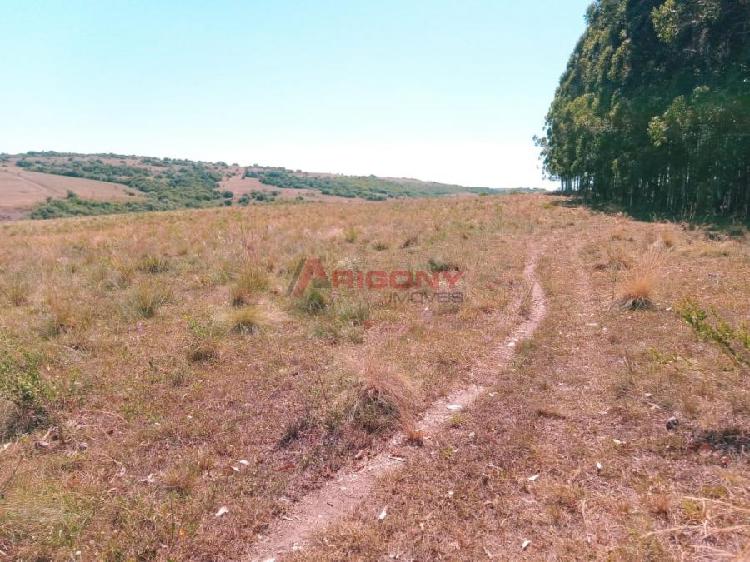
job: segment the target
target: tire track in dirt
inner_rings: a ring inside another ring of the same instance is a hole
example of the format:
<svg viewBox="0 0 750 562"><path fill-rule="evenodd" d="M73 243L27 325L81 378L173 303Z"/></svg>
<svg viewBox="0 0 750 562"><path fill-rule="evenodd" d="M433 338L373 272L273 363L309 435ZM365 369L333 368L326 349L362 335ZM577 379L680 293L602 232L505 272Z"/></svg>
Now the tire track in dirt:
<svg viewBox="0 0 750 562"><path fill-rule="evenodd" d="M285 554L303 549L313 535L350 513L369 496L378 478L407 464L410 453L402 451L408 437L402 432L398 432L386 445L382 451L357 470L344 470L317 490L302 498L286 515L272 523L267 534L255 544L244 559L250 561L274 560ZM476 363L477 370L483 375L479 378L490 383L495 373L508 365L520 343L531 338L546 313L546 298L541 285L536 276L536 266L540 250L534 247L529 255L523 274L528 293L522 294L514 303L511 313L518 313L525 300L529 299L529 310L523 321L497 346L492 349ZM440 430L456 412L470 407L487 389L484 385L475 384L458 390L433 403L416 424L429 446L430 437Z"/></svg>

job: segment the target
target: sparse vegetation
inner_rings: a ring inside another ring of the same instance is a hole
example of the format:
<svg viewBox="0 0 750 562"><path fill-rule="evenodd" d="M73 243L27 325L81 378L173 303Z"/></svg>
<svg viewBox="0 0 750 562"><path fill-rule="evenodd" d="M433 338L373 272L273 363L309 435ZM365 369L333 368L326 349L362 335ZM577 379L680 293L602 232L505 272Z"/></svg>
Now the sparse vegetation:
<svg viewBox="0 0 750 562"><path fill-rule="evenodd" d="M310 287L301 297L297 299L296 306L298 310L310 315L317 315L323 312L329 305L329 300L322 290L316 287Z"/></svg>
<svg viewBox="0 0 750 562"><path fill-rule="evenodd" d="M389 198L400 197L418 197L447 195L464 192L479 193L489 193L493 190L485 188L467 188L459 186L408 180L385 179L372 176L339 176L298 173L279 168L256 171L248 171L246 177L257 177L263 183L277 187L299 189L314 189L326 195L332 195L349 198L360 198L372 201L383 201Z"/></svg>
<svg viewBox="0 0 750 562"><path fill-rule="evenodd" d="M40 357L22 348L6 334L0 332L0 438L4 441L13 437L19 433L26 433L43 424L48 418L46 405L51 396L52 390L50 386L42 377L39 371Z"/></svg>
<svg viewBox="0 0 750 562"><path fill-rule="evenodd" d="M257 298L259 294L267 290L269 286L269 282L268 275L262 270L256 266L247 266L240 274L236 282L230 288L230 301L233 306L238 307L253 303L253 298Z"/></svg>
<svg viewBox="0 0 750 562"><path fill-rule="evenodd" d="M643 310L652 308L653 304L651 298L654 285L654 278L646 273L632 278L625 283L622 294L620 298L620 303L623 308L629 310Z"/></svg>
<svg viewBox="0 0 750 562"><path fill-rule="evenodd" d="M27 303L31 289L29 282L24 276L18 273L7 275L7 278L0 289L1 292L11 305L16 306L21 306Z"/></svg>
<svg viewBox="0 0 750 562"><path fill-rule="evenodd" d="M750 330L744 324L738 328L734 328L719 315L715 310L710 313L702 308L695 300L688 298L679 303L677 310L682 319L693 328L700 337L716 343L731 357L736 361L750 365Z"/></svg>
<svg viewBox="0 0 750 562"><path fill-rule="evenodd" d="M119 183L145 195L145 199L120 202L96 201L81 198L74 193L69 193L65 199L52 199L37 207L30 216L36 219L47 219L74 216L99 215L224 205L226 194L218 190L222 166L218 164L207 164L185 160L151 158L147 157L128 157L120 155L90 155L47 152L31 152L22 155L18 162L29 171Z"/></svg>
<svg viewBox="0 0 750 562"><path fill-rule="evenodd" d="M252 335L257 333L261 328L263 321L262 315L257 308L248 306L239 309L233 312L230 317L230 325L233 332L245 335Z"/></svg>
<svg viewBox="0 0 750 562"><path fill-rule="evenodd" d="M160 308L173 300L173 292L166 286L157 282L143 282L136 287L132 294L132 298L131 303L134 310L140 317L147 319L154 317Z"/></svg>
<svg viewBox="0 0 750 562"><path fill-rule="evenodd" d="M713 498L747 510L743 444L750 433L746 366L735 358L746 357L746 251L741 239L708 239L703 231L645 224L550 202L544 195L409 201L259 205L0 225L7 244L0 246L1 322L7 342L0 382L0 412L7 444L0 466L5 522L0 528L0 547L14 559L63 558L81 549L83 558L242 558L257 535L289 508L283 497L302 497L346 468L366 464L398 431L403 434L398 472L379 483L367 505L389 508L384 522L366 510L296 557L344 559L354 551L387 557L399 543L412 558L456 557L443 538L463 529L462 556L480 559L528 535L537 555L578 553L585 504L587 529L602 541L586 546L594 555L684 552L705 542L701 534L668 531L675 526L702 525L715 548L734 553L745 534L740 510L717 513L683 498ZM314 278L301 298L286 293L301 258L319 255L329 277L334 269L463 272L464 304L439 303L430 288L391 291L344 289ZM521 280L528 251L538 251L538 275L547 294L548 312L533 342L506 347L506 339L534 308L528 285ZM488 388L469 409L445 412L445 430L420 432L422 412L436 400L479 381ZM659 305L650 313L621 313L610 308L630 279L648 271L652 262L659 266L648 298ZM574 242L561 248L538 244L564 232ZM421 530L411 522L429 513L436 513ZM515 359L502 369L496 357L513 352ZM12 284L19 284L20 305L11 303ZM681 420L676 430L665 429L671 415ZM486 541L485 536L500 537L503 547ZM395 238L394 226L409 225ZM730 341L732 355L718 341ZM649 477L638 471L647 461Z"/></svg>

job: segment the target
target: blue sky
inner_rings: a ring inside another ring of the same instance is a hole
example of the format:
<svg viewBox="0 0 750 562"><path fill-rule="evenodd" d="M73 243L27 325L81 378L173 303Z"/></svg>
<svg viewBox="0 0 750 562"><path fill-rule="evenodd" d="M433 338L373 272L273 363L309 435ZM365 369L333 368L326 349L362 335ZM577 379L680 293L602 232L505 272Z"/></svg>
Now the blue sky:
<svg viewBox="0 0 750 562"><path fill-rule="evenodd" d="M0 48L3 58L0 87L0 152L44 150L122 153L278 165L314 171L400 176L491 187L540 186L543 182L531 136L542 131L543 119L569 55L584 28L583 14L590 0L369 0L158 1L4 0Z"/></svg>

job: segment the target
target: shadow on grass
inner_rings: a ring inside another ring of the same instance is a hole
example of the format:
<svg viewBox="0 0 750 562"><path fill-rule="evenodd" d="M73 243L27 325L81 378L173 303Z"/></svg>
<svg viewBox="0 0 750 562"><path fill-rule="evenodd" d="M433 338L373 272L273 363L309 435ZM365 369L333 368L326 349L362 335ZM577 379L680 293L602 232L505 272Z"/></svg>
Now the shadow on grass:
<svg viewBox="0 0 750 562"><path fill-rule="evenodd" d="M724 237L743 237L750 228L750 219L713 215L696 216L677 213L658 212L648 208L635 207L631 208L613 203L592 201L579 196L578 195L559 192L548 192L549 196L558 199L551 205L569 208L585 207L607 215L625 215L642 222L669 222L682 223L690 230L704 230L710 239L720 239Z"/></svg>

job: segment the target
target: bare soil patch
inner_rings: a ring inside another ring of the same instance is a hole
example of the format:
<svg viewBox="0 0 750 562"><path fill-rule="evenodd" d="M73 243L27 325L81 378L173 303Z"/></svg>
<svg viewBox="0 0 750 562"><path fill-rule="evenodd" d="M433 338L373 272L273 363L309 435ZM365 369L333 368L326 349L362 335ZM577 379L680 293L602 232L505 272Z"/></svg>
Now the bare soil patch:
<svg viewBox="0 0 750 562"><path fill-rule="evenodd" d="M8 167L2 166L0 170L0 214L12 218L16 218L24 212L45 201L48 197L57 198L64 198L68 192L72 192L84 199L90 199L102 201L125 201L137 199L141 195L124 185L81 178L68 177L36 172L29 172L17 167Z"/></svg>
<svg viewBox="0 0 750 562"><path fill-rule="evenodd" d="M282 188L265 184L256 178L244 178L244 168L242 168L230 177L222 182L220 189L230 191L234 194L235 201L239 199L242 195L249 194L253 192L261 192L266 193L275 192L279 193L278 199L283 200L295 200L301 197L307 201L326 201L331 202L336 201L343 202L352 200L341 197L323 194L319 191L310 189L300 189Z"/></svg>

